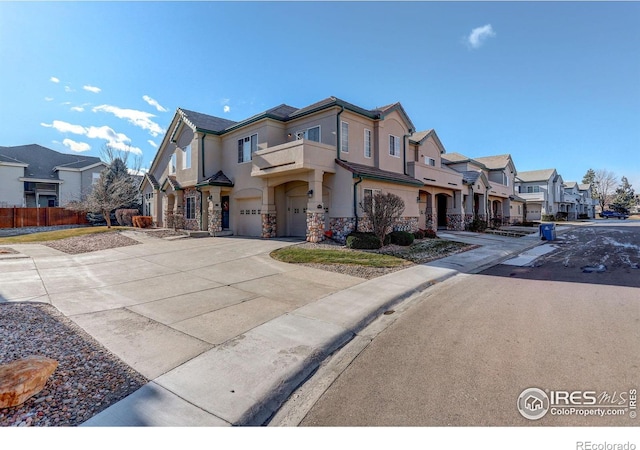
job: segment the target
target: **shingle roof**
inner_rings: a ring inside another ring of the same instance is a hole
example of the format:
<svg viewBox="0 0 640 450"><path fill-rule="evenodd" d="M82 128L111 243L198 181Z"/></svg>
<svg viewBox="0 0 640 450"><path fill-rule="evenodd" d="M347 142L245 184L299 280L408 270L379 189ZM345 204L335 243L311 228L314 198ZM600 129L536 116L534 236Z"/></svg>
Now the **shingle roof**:
<svg viewBox="0 0 640 450"><path fill-rule="evenodd" d="M475 183L482 173L478 171L463 171L462 173L463 179L463 183L466 184L471 184Z"/></svg>
<svg viewBox="0 0 640 450"><path fill-rule="evenodd" d="M236 122L230 120L192 111L182 108L177 109L182 112L186 120L198 129L215 132L222 132L227 128L236 124Z"/></svg>
<svg viewBox="0 0 640 450"><path fill-rule="evenodd" d="M29 165L25 169L25 177L47 179L59 179L58 172L54 170L54 167L63 167L81 169L101 162L100 158L96 157L60 153L51 149L35 144L0 148L0 155L14 162L22 162Z"/></svg>
<svg viewBox="0 0 640 450"><path fill-rule="evenodd" d="M519 172L516 178L520 181L525 182L540 181L544 181L549 180L553 175L556 169L543 169L539 170Z"/></svg>
<svg viewBox="0 0 640 450"><path fill-rule="evenodd" d="M565 187L568 188L572 188L577 187L577 182L573 181L567 181L569 182L564 182Z"/></svg>
<svg viewBox="0 0 640 450"><path fill-rule="evenodd" d="M368 178L395 183L423 186L424 183L408 175L382 170L375 167L368 166L336 159L336 163L340 166L348 170L354 174L354 176L360 176L364 178Z"/></svg>
<svg viewBox="0 0 640 450"><path fill-rule="evenodd" d="M452 152L454 153L447 153L445 158L444 156L443 158L443 162L457 163L471 161L471 158L456 152Z"/></svg>
<svg viewBox="0 0 640 450"><path fill-rule="evenodd" d="M233 182L224 174L222 170L219 170L217 173L202 182L197 185L200 186L207 185L218 186L226 186L233 187Z"/></svg>
<svg viewBox="0 0 640 450"><path fill-rule="evenodd" d="M481 163L489 169L504 169L508 165L511 158L510 154L499 155L473 158L473 160Z"/></svg>
<svg viewBox="0 0 640 450"><path fill-rule="evenodd" d="M150 173L148 172L144 174L144 177L142 181L141 179L141 184L144 179L147 179L154 189L158 189L160 187L158 182L157 179Z"/></svg>
<svg viewBox="0 0 640 450"><path fill-rule="evenodd" d="M419 143L426 137L435 130L431 129L424 131L416 132L411 135L409 139L410 141L415 143Z"/></svg>
<svg viewBox="0 0 640 450"><path fill-rule="evenodd" d="M590 184L579 184L579 190L590 190Z"/></svg>

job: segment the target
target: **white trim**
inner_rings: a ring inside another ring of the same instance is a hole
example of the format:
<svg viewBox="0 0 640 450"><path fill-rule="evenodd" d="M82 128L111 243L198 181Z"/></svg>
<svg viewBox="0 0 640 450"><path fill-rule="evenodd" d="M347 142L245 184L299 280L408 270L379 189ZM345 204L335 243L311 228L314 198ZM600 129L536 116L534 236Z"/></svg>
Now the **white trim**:
<svg viewBox="0 0 640 450"><path fill-rule="evenodd" d="M345 121L341 121L340 128L340 144L339 142L341 152L349 153L349 123ZM343 146L343 141L345 133L344 132L343 125L346 125L347 132L346 135L347 139L346 146L346 150Z"/></svg>
<svg viewBox="0 0 640 450"><path fill-rule="evenodd" d="M389 155L395 157L399 158L401 156L400 154L401 150L400 145L400 138L397 136L390 134L389 135ZM398 154L395 154L395 149L396 145L395 144L397 141ZM394 142L393 147L393 154L392 151L392 147L391 149L392 141L392 137Z"/></svg>
<svg viewBox="0 0 640 450"><path fill-rule="evenodd" d="M79 172L91 169L97 167L101 165L105 167L105 168L109 166L105 163L101 161L102 162L95 163L91 165L80 168L72 168L61 166L54 166L53 170L64 171Z"/></svg>
<svg viewBox="0 0 640 450"><path fill-rule="evenodd" d="M22 163L17 163L0 161L0 166L4 166L21 167L28 167L29 165L30 164Z"/></svg>
<svg viewBox="0 0 640 450"><path fill-rule="evenodd" d="M18 180L21 181L26 182L47 183L59 184L63 184L64 182L63 180L47 179L34 178L24 177L19 177Z"/></svg>
<svg viewBox="0 0 640 450"><path fill-rule="evenodd" d="M372 130L365 128L364 131L364 140L363 145L364 157L369 159L372 158L372 148L373 144L372 139L373 135L372 134ZM368 139L369 149L369 154L367 157L367 133L369 134Z"/></svg>

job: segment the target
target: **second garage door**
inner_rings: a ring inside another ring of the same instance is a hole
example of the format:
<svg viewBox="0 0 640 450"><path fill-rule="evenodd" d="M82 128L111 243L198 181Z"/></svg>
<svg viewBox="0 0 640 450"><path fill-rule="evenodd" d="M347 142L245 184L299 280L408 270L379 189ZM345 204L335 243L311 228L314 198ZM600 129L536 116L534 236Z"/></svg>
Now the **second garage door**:
<svg viewBox="0 0 640 450"><path fill-rule="evenodd" d="M260 237L262 233L261 212L261 198L251 198L249 199L239 199L236 203L238 212L235 216L237 219L237 224L235 232L236 235L245 236L251 236Z"/></svg>

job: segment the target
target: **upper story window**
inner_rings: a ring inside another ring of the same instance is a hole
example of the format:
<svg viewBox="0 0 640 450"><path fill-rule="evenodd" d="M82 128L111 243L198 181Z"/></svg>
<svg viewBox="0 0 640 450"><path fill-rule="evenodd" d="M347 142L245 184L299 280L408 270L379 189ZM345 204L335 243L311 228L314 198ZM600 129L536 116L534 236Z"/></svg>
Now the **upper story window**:
<svg viewBox="0 0 640 450"><path fill-rule="evenodd" d="M173 153L170 160L169 165L169 174L175 174L176 172L177 165L176 162L176 153Z"/></svg>
<svg viewBox="0 0 640 450"><path fill-rule="evenodd" d="M319 125L311 128L309 128L305 131L296 132L296 140L304 139L311 140L311 141L320 142L321 130Z"/></svg>
<svg viewBox="0 0 640 450"><path fill-rule="evenodd" d="M258 137L257 133L252 135L238 140L238 163L242 163L246 162L251 161L253 152L254 154L257 150L257 145Z"/></svg>
<svg viewBox="0 0 640 450"><path fill-rule="evenodd" d="M183 169L190 169L191 167L191 145L187 145L183 150Z"/></svg>
<svg viewBox="0 0 640 450"><path fill-rule="evenodd" d="M346 122L341 122L341 129L340 148L342 152L348 152L349 150L349 144L348 146L349 138L349 124Z"/></svg>
<svg viewBox="0 0 640 450"><path fill-rule="evenodd" d="M371 147L372 143L371 140L372 134L371 130L365 128L364 133L364 156L367 158L371 158L372 153L371 152Z"/></svg>
<svg viewBox="0 0 640 450"><path fill-rule="evenodd" d="M539 193L540 191L540 186L536 186L538 185L534 186L527 186L527 193Z"/></svg>
<svg viewBox="0 0 640 450"><path fill-rule="evenodd" d="M424 159L424 163L427 165L435 167L435 159L429 157L425 157Z"/></svg>
<svg viewBox="0 0 640 450"><path fill-rule="evenodd" d="M391 156L398 157L400 156L400 138L398 137L393 135L389 135L389 153Z"/></svg>
<svg viewBox="0 0 640 450"><path fill-rule="evenodd" d="M92 173L92 185L94 185L99 181L101 174L99 173L94 173L96 172Z"/></svg>

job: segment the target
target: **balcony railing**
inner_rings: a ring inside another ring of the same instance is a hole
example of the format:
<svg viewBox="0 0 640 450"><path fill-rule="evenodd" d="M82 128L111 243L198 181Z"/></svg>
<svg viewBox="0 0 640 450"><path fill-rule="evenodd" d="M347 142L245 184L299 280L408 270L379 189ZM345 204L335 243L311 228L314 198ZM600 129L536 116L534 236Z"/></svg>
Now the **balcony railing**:
<svg viewBox="0 0 640 450"><path fill-rule="evenodd" d="M440 186L445 188L458 190L462 189L462 178L460 174L448 169L440 168L426 164L422 162L411 161L407 163L407 174L420 181L428 185Z"/></svg>

